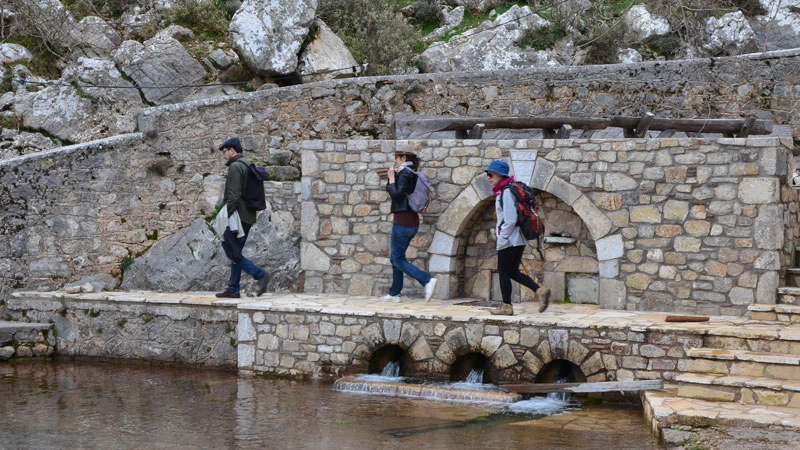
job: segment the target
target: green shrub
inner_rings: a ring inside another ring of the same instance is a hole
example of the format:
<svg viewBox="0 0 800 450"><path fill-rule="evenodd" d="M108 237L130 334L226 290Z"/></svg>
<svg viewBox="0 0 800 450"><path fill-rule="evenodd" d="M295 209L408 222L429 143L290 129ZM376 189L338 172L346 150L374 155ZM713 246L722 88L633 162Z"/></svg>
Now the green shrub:
<svg viewBox="0 0 800 450"><path fill-rule="evenodd" d="M536 50L543 50L551 48L561 39L567 36L566 25L562 22L552 22L548 25L532 29L527 32L525 38L518 44L522 48L532 48Z"/></svg>
<svg viewBox="0 0 800 450"><path fill-rule="evenodd" d="M325 22L343 41L358 63L369 63L367 74L372 75L387 74L401 71L405 67L410 66L414 47L419 38L418 32L399 14L394 0L320 0L316 15Z"/></svg>
<svg viewBox="0 0 800 450"><path fill-rule="evenodd" d="M221 0L209 0L198 2L195 0L179 0L177 4L170 9L164 12L166 23L180 25L193 30L197 34L204 36L211 39L218 39L224 36L227 31L231 18L224 8L224 2Z"/></svg>
<svg viewBox="0 0 800 450"><path fill-rule="evenodd" d="M127 0L64 0L62 3L73 15L78 21L84 17L89 16L109 17L116 19L120 17L132 3Z"/></svg>

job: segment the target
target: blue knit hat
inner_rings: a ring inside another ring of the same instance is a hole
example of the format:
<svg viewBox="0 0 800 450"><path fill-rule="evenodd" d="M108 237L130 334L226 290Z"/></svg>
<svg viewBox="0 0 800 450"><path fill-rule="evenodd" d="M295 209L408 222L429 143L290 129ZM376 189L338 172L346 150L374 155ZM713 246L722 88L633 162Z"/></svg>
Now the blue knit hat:
<svg viewBox="0 0 800 450"><path fill-rule="evenodd" d="M226 140L219 148L220 152L221 151L226 148L231 148L235 149L237 153L242 153L242 147L239 138L235 137Z"/></svg>
<svg viewBox="0 0 800 450"><path fill-rule="evenodd" d="M493 160L489 165L485 171L486 172L492 172L504 177L509 177L510 173L510 169L509 164L501 160Z"/></svg>

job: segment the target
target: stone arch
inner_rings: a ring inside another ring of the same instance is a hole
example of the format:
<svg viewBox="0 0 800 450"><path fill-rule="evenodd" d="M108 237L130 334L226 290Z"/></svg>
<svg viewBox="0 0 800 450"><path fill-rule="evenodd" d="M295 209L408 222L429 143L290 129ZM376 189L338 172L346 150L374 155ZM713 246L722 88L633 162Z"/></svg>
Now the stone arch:
<svg viewBox="0 0 800 450"><path fill-rule="evenodd" d="M588 381L607 381L607 372L615 367L607 368L601 351L588 348L582 344L579 336L570 337L569 330L550 330L532 353L523 357L523 362L530 371L538 378L542 370L552 363L558 361L566 361L578 368Z"/></svg>
<svg viewBox="0 0 800 450"><path fill-rule="evenodd" d="M624 301L626 292L624 284L615 279L619 274L619 260L623 255L624 248L622 234L611 234L614 227L612 222L601 209L597 207L591 199L579 189L561 178L554 176L556 167L554 163L543 159L537 159L538 150L510 150L511 164L516 179L525 182L535 189L551 194L572 208L585 224L595 242L599 267L599 294L601 306L612 306ZM434 234L429 250L429 271L440 280L436 294L438 298L452 298L458 290L457 280L454 276L460 242L459 237L472 218L481 211L494 196L487 178L480 171L448 206L440 216L434 227Z"/></svg>

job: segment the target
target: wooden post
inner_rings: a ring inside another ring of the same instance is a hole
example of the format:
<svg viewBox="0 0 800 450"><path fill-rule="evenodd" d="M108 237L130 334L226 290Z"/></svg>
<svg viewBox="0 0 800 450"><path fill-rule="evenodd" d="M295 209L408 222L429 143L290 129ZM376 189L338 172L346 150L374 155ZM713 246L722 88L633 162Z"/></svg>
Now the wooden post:
<svg viewBox="0 0 800 450"><path fill-rule="evenodd" d="M648 111L645 115L640 118L637 124L635 129L624 128L623 133L624 137L629 138L641 138L645 136L650 126L655 118L654 114Z"/></svg>
<svg viewBox="0 0 800 450"><path fill-rule="evenodd" d="M570 136L572 128L570 124L565 124L560 127L556 133L556 139L568 139Z"/></svg>
<svg viewBox="0 0 800 450"><path fill-rule="evenodd" d="M470 139L482 139L485 128L485 124L481 123L479 123L474 125L468 134Z"/></svg>
<svg viewBox="0 0 800 450"><path fill-rule="evenodd" d="M746 119L743 124L739 132L736 136L738 138L744 138L748 137L755 123L756 118L751 116Z"/></svg>

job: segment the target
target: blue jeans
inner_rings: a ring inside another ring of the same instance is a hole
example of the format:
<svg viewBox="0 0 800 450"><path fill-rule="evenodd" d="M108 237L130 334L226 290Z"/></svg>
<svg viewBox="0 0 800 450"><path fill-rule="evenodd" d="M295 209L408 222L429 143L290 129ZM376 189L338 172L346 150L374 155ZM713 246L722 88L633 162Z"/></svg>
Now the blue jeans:
<svg viewBox="0 0 800 450"><path fill-rule="evenodd" d="M241 272L243 271L252 276L257 280L264 276L266 272L257 266L244 256L243 255L241 261L238 263L231 262L231 273L228 284L227 290L231 292L240 292L240 286ZM244 232L244 236L236 239L241 248L244 248L248 235L252 225L242 222Z"/></svg>
<svg viewBox="0 0 800 450"><path fill-rule="evenodd" d="M391 254L390 259L393 269L392 284L388 295L399 295L403 287L403 283L404 273L412 277L424 286L433 278L427 273L413 265L407 260L405 255L406 251L417 232L419 227L411 227L394 224L392 228L391 241Z"/></svg>

